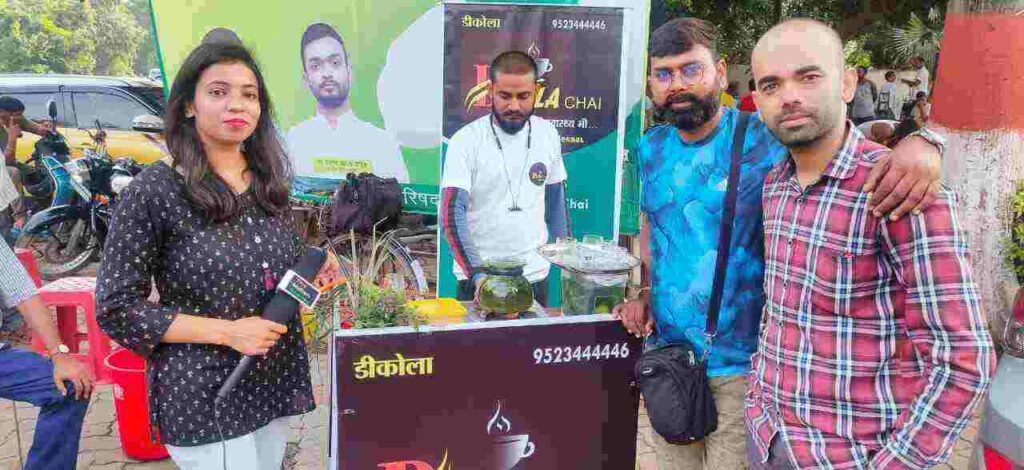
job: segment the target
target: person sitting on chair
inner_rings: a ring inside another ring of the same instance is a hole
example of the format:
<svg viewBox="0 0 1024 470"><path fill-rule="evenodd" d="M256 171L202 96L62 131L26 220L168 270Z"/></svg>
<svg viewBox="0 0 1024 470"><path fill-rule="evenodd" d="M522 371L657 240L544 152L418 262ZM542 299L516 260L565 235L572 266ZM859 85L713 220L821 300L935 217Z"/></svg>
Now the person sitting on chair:
<svg viewBox="0 0 1024 470"><path fill-rule="evenodd" d="M43 339L49 359L41 355L0 342L0 398L29 403L40 408L35 430L33 442L24 465L24 470L74 470L76 466L81 429L93 388L93 377L85 367L69 355L69 348L61 342L57 329L50 319L50 311L37 294L35 284L8 245L0 240L0 304L4 308L16 308L34 332Z"/></svg>

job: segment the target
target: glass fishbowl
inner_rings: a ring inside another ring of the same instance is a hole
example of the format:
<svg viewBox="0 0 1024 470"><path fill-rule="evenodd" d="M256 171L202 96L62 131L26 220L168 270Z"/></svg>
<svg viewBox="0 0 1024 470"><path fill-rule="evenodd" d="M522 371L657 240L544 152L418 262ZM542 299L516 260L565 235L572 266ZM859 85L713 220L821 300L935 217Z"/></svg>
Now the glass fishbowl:
<svg viewBox="0 0 1024 470"><path fill-rule="evenodd" d="M516 259L500 259L484 263L485 276L480 288L478 302L480 306L486 313L491 314L509 316L529 311L533 305L534 299L531 283L523 276L524 262Z"/></svg>
<svg viewBox="0 0 1024 470"><path fill-rule="evenodd" d="M600 236L587 235L582 243L571 239L559 239L557 243L542 246L538 252L548 260L561 268L562 310L564 315L578 315L604 313L610 313L615 306L623 302L630 271L640 264L640 260L631 254L626 249L604 241Z"/></svg>

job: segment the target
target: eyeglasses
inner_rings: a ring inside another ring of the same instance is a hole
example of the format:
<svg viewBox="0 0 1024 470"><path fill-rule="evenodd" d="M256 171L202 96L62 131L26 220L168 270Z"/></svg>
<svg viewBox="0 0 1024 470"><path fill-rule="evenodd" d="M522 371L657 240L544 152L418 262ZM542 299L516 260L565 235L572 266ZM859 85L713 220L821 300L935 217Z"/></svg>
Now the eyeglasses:
<svg viewBox="0 0 1024 470"><path fill-rule="evenodd" d="M669 85L678 77L684 86L689 86L701 81L704 71L704 65L699 63L692 63L675 70L665 68L661 68L654 71L653 78L662 85Z"/></svg>

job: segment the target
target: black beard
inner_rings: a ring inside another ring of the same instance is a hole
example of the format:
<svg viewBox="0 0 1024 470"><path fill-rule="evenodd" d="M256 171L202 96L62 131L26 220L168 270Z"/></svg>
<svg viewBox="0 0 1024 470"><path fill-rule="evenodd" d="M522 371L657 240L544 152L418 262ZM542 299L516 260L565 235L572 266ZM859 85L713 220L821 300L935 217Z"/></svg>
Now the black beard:
<svg viewBox="0 0 1024 470"><path fill-rule="evenodd" d="M343 105L347 101L347 96L342 96L332 95L330 96L317 96L316 99L319 104L324 107L332 109L337 108Z"/></svg>
<svg viewBox="0 0 1024 470"><path fill-rule="evenodd" d="M817 115L810 115L811 119L815 122L804 129L800 129L784 131L780 131L780 125L776 123L769 127L778 140L786 147L792 149L802 149L810 147L816 144L826 137L832 129L832 127L826 127L823 123L824 121Z"/></svg>
<svg viewBox="0 0 1024 470"><path fill-rule="evenodd" d="M502 115L492 106L492 115L500 128L507 134L514 135L523 129L532 115L532 110L529 114L522 113L525 117L523 120L518 122L504 119Z"/></svg>
<svg viewBox="0 0 1024 470"><path fill-rule="evenodd" d="M320 105L326 108L338 108L346 103L348 96L348 89L342 89L340 83L336 82L332 82L337 90L344 90L339 93L331 95L325 95L319 94L320 86L314 93L315 98Z"/></svg>
<svg viewBox="0 0 1024 470"><path fill-rule="evenodd" d="M654 113L655 118L664 122L671 122L679 129L686 131L692 131L702 126L715 116L721 104L720 92L713 92L706 98L701 98L696 95L688 93L683 93L668 97L664 106L655 106ZM687 110L676 111L671 108L672 104L687 101L694 103Z"/></svg>
<svg viewBox="0 0 1024 470"><path fill-rule="evenodd" d="M815 144L825 137L825 134L815 136L803 137L776 136L780 142L786 147L792 149L803 149L808 148Z"/></svg>

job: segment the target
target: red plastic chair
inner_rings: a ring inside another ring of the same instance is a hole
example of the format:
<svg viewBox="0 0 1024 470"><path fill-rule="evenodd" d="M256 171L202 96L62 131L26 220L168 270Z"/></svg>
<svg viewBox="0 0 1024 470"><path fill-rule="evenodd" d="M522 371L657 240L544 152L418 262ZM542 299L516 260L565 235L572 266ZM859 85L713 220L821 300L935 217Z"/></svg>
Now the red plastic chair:
<svg viewBox="0 0 1024 470"><path fill-rule="evenodd" d="M20 248L16 248L15 251L16 256L24 267L34 282L37 288L42 287L42 280L34 257L32 251Z"/></svg>
<svg viewBox="0 0 1024 470"><path fill-rule="evenodd" d="M95 316L95 301L94 294L96 281L95 277L70 277L57 280L44 286L39 291L40 299L48 306L55 307L57 315L57 325L62 342L68 346L72 354L94 372L97 383L110 384L110 374L103 361L111 351L111 341L98 326ZM77 309L82 308L85 313L86 333L79 333ZM33 347L40 352L46 351L42 339L33 333ZM79 345L83 339L87 340L89 347L88 353L81 353Z"/></svg>

